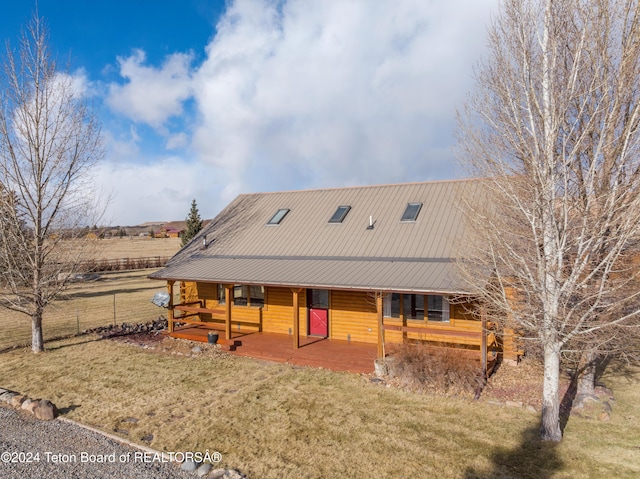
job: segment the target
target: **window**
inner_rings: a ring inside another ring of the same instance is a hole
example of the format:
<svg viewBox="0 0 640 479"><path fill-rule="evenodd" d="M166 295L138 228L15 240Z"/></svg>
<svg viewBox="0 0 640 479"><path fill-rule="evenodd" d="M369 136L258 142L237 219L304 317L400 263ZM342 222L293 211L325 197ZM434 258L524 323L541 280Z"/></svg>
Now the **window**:
<svg viewBox="0 0 640 479"><path fill-rule="evenodd" d="M264 286L234 285L233 292L234 290L234 299L233 303L235 306L264 307Z"/></svg>
<svg viewBox="0 0 640 479"><path fill-rule="evenodd" d="M449 303L447 298L443 296L439 295L428 295L428 305L427 303L428 311L428 321L446 322L450 322L450 316Z"/></svg>
<svg viewBox="0 0 640 479"><path fill-rule="evenodd" d="M383 299L383 316L386 318L402 318L406 320L426 320L436 322L450 322L450 308L448 300L445 296L438 295L405 294L395 293L386 293Z"/></svg>
<svg viewBox="0 0 640 479"><path fill-rule="evenodd" d="M350 209L351 209L351 206L339 206L331 218L329 219L329 223L342 223Z"/></svg>
<svg viewBox="0 0 640 479"><path fill-rule="evenodd" d="M422 203L408 203L406 208L401 218L401 222L411 222L416 221L418 215L422 206Z"/></svg>
<svg viewBox="0 0 640 479"><path fill-rule="evenodd" d="M309 308L325 309L329 308L329 290L310 289L312 290L307 290L308 294L307 300L307 304Z"/></svg>
<svg viewBox="0 0 640 479"><path fill-rule="evenodd" d="M291 210L287 209L279 209L274 215L268 222L267 224L270 225L276 225L280 224L283 219L288 213Z"/></svg>
<svg viewBox="0 0 640 479"><path fill-rule="evenodd" d="M424 296L415 294L403 294L403 314L405 319L410 320L424 320Z"/></svg>
<svg viewBox="0 0 640 479"><path fill-rule="evenodd" d="M249 286L249 305L252 307L260 307L264 306L264 286Z"/></svg>
<svg viewBox="0 0 640 479"><path fill-rule="evenodd" d="M234 305L239 306L244 306L248 305L248 287L241 285L234 285L233 291L234 301Z"/></svg>
<svg viewBox="0 0 640 479"><path fill-rule="evenodd" d="M225 288L223 284L218 284L217 291L218 303L221 304L225 304L226 302Z"/></svg>
<svg viewBox="0 0 640 479"><path fill-rule="evenodd" d="M389 293L384 295L383 302L383 316L390 318L400 318L400 299L401 295L398 293Z"/></svg>

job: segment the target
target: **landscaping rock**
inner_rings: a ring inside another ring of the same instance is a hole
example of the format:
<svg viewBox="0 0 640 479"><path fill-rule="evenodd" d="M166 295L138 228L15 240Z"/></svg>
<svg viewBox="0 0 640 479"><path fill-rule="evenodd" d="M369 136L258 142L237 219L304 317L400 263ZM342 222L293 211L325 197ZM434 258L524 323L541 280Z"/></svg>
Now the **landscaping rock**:
<svg viewBox="0 0 640 479"><path fill-rule="evenodd" d="M212 469L212 465L207 463L203 463L205 464L201 464L197 469L196 472L199 477L203 477L207 475L210 471Z"/></svg>
<svg viewBox="0 0 640 479"><path fill-rule="evenodd" d="M202 352L202 348L198 346L194 347L191 351L194 353L198 353Z"/></svg>
<svg viewBox="0 0 640 479"><path fill-rule="evenodd" d="M35 417L42 420L51 420L58 416L58 412L57 407L50 401L45 399L41 399L37 404L34 410Z"/></svg>
<svg viewBox="0 0 640 479"><path fill-rule="evenodd" d="M507 407L512 407L521 408L523 407L523 403L518 401L510 401L508 400L504 402Z"/></svg>
<svg viewBox="0 0 640 479"><path fill-rule="evenodd" d="M27 399L26 396L24 396L19 394L12 397L11 402L10 404L14 407L18 408L21 407L22 403Z"/></svg>
<svg viewBox="0 0 640 479"><path fill-rule="evenodd" d="M11 391L7 391L7 392L1 394L0 396L0 400L8 404L10 404L12 400L13 396L17 395L17 393Z"/></svg>
<svg viewBox="0 0 640 479"><path fill-rule="evenodd" d="M186 471L194 471L197 469L198 465L196 462L190 459L188 459L183 462L181 466L181 470Z"/></svg>
<svg viewBox="0 0 640 479"><path fill-rule="evenodd" d="M227 471L226 469L216 469L209 474L209 479L222 479L225 475Z"/></svg>
<svg viewBox="0 0 640 479"><path fill-rule="evenodd" d="M226 478L224 479L246 479L246 476L239 471L233 469L229 469L226 473L224 477Z"/></svg>
<svg viewBox="0 0 640 479"><path fill-rule="evenodd" d="M36 409L38 405L38 401L36 400L28 399L22 404L21 408L26 411L30 412L30 413L35 415L35 409Z"/></svg>

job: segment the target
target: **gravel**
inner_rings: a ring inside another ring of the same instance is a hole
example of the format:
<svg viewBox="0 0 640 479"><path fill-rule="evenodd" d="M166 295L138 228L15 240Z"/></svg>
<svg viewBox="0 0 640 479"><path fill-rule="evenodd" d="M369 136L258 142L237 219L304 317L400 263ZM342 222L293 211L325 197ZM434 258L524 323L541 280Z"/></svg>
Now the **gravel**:
<svg viewBox="0 0 640 479"><path fill-rule="evenodd" d="M142 479L185 478L194 478L194 474L181 471L178 463L161 462L153 459L153 454L144 452L74 424L58 420L41 421L22 413L6 407L0 407L0 478L7 479L14 478L18 479L35 478L51 479L66 478L138 478ZM116 463L95 461L114 458Z"/></svg>

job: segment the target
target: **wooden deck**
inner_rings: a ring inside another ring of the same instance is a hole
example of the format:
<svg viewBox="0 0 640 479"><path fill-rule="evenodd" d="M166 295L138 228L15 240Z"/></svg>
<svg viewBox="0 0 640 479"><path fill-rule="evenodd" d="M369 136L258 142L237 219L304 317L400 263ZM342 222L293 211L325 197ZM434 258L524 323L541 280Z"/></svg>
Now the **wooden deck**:
<svg viewBox="0 0 640 479"><path fill-rule="evenodd" d="M320 367L336 371L343 371L355 373L372 373L374 369L374 361L377 356L377 348L376 344L343 341L309 337L300 337L300 346L297 350L293 348L293 337L286 334L241 332L233 331L231 344L223 339L225 331L220 331L218 325L190 324L176 329L169 336L196 341L207 342L209 331L218 330L220 334L220 344L234 354L259 359L305 366Z"/></svg>

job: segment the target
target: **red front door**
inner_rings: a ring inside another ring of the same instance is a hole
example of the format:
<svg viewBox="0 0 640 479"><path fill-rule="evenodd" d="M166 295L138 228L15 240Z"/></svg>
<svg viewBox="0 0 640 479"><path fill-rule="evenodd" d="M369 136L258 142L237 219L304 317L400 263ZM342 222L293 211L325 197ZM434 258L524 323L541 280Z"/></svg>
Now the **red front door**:
<svg viewBox="0 0 640 479"><path fill-rule="evenodd" d="M309 311L309 334L314 335L328 337L328 311L325 309L319 309L311 308Z"/></svg>

